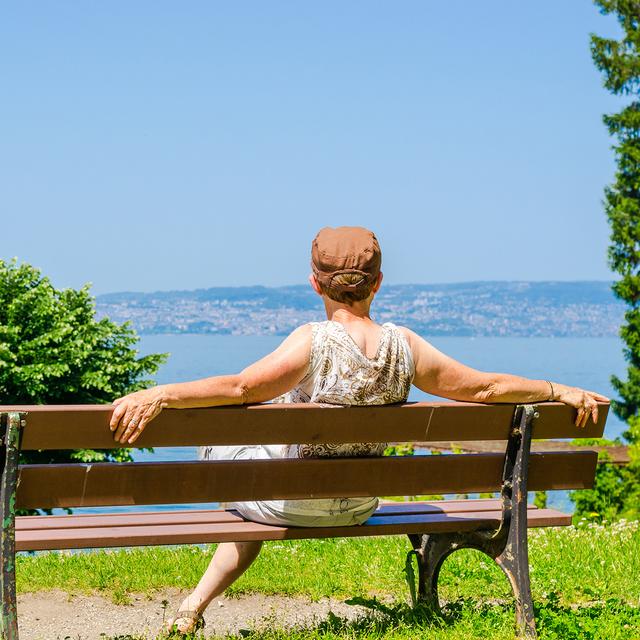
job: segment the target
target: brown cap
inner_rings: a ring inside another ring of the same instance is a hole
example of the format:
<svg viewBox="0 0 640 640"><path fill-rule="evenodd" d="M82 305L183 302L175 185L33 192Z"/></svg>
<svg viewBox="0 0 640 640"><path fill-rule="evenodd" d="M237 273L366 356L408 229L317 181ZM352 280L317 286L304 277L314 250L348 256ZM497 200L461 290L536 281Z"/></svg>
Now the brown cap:
<svg viewBox="0 0 640 640"><path fill-rule="evenodd" d="M321 229L312 242L311 264L315 277L324 288L342 292L356 290L360 287L374 282L380 272L381 262L381 251L377 240L373 232L362 227L350 227L345 226L336 228L326 227ZM348 273L361 275L361 280L353 284L342 284L334 281L335 276Z"/></svg>

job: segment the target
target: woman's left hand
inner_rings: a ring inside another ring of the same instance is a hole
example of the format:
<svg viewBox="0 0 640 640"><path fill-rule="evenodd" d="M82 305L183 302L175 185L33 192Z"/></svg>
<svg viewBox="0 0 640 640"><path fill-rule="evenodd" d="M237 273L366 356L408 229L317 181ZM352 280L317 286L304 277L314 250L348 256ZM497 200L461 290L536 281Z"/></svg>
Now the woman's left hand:
<svg viewBox="0 0 640 640"><path fill-rule="evenodd" d="M596 424L598 420L598 402L610 402L609 398L598 393L581 389L576 387L570 387L562 385L558 394L556 394L555 399L577 409L577 415L575 419L575 425L580 428L584 428L591 417Z"/></svg>
<svg viewBox="0 0 640 640"><path fill-rule="evenodd" d="M110 420L110 428L114 435L114 440L123 444L132 444L137 439L149 422L157 416L166 405L159 387L154 387L129 394L113 401L115 409Z"/></svg>

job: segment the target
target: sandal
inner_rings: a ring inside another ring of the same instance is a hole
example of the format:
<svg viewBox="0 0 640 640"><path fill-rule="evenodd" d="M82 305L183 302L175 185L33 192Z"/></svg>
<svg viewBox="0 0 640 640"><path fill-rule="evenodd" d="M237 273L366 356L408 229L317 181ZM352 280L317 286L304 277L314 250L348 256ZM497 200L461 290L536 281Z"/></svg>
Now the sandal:
<svg viewBox="0 0 640 640"><path fill-rule="evenodd" d="M183 610L177 612L174 617L167 622L164 626L163 631L173 637L176 633L180 636L184 636L195 633L205 627L205 621L201 613L194 611Z"/></svg>

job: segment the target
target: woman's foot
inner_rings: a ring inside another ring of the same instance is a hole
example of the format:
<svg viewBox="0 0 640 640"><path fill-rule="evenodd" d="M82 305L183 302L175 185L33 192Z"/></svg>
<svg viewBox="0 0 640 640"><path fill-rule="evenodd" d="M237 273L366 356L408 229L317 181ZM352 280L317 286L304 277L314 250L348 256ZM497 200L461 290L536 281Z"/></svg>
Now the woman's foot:
<svg viewBox="0 0 640 640"><path fill-rule="evenodd" d="M176 614L163 628L169 633L184 635L193 634L204 626L202 614L214 597L221 595L227 587L235 581L250 565L260 552L262 542L242 542L238 543L219 543L207 569L194 590L181 603ZM173 631L169 631L172 626Z"/></svg>
<svg viewBox="0 0 640 640"><path fill-rule="evenodd" d="M184 610L179 610L164 626L164 633L169 634L169 637L176 635L182 636L196 633L206 625L202 614L196 611Z"/></svg>

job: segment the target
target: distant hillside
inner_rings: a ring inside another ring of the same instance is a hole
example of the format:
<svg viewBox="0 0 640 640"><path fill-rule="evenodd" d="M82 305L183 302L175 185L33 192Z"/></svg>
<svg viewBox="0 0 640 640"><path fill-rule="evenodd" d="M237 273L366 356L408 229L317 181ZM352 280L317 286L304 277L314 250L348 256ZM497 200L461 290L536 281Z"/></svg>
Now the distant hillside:
<svg viewBox="0 0 640 640"><path fill-rule="evenodd" d="M617 336L625 307L613 297L610 282L592 281L566 282L525 282L481 281L450 284L415 285L384 285L376 298L372 311L377 320L404 324L425 335L475 336ZM150 293L123 292L100 295L97 299L97 313L117 321L131 320L139 333L286 334L301 323L324 319L321 301L308 285L282 287L222 287L184 291L165 291Z"/></svg>

